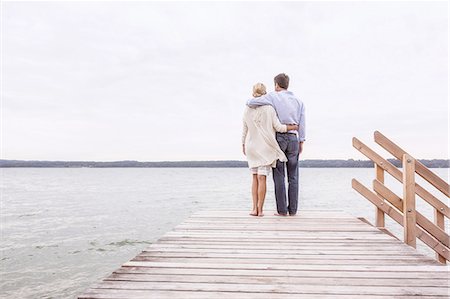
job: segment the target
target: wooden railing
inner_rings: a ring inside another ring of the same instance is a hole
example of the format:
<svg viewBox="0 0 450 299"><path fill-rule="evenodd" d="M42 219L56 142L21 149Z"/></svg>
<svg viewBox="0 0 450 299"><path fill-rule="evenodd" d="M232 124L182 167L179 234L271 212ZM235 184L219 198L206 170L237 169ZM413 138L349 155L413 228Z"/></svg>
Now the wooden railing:
<svg viewBox="0 0 450 299"><path fill-rule="evenodd" d="M374 141L402 162L403 172L356 138L353 138L353 146L368 158L374 162L376 178L373 182L372 191L355 179L352 180L352 187L376 206L375 227L385 229L385 214L404 227L404 243L416 248L416 237L435 251L437 260L444 264L450 260L450 238L445 229L445 217L450 218L450 210L448 206L414 181L416 173L447 197L450 197L450 186L442 179L378 131L374 133ZM434 208L434 223L422 214L416 211L416 194ZM401 197L397 195L384 185L384 176L386 172L403 184L403 193Z"/></svg>

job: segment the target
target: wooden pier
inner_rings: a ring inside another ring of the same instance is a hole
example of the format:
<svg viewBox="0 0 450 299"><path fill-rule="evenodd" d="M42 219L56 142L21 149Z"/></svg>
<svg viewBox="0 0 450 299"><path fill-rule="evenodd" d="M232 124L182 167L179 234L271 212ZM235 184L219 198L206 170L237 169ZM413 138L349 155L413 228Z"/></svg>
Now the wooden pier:
<svg viewBox="0 0 450 299"><path fill-rule="evenodd" d="M301 211L295 217L278 217L269 212L263 217L252 217L243 211L201 211L196 213L105 279L77 297L81 299L94 298L172 298L265 298L269 299L286 298L422 298L450 298L449 277L449 267L419 253L413 248L377 228L344 213L336 211Z"/></svg>

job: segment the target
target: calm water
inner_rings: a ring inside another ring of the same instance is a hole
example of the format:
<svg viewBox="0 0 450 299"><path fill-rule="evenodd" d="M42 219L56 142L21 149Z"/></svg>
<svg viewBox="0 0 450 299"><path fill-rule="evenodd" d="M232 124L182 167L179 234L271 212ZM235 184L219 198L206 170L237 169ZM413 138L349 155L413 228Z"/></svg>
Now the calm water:
<svg viewBox="0 0 450 299"><path fill-rule="evenodd" d="M185 169L120 168L101 169L91 168L57 169L24 168L20 169L0 169L2 174L1 223L1 298L73 298L92 284L110 273L194 212L201 209L249 209L251 205L249 171L243 168L235 169ZM370 203L350 188L353 176L369 187L374 176L374 169L301 169L301 182L300 209L337 209L373 221L374 209ZM275 209L272 180L270 178L265 209ZM392 179L385 183L401 195L401 185ZM418 210L427 215L432 215L432 209L418 201ZM391 221L387 221L387 226L397 233L401 233L400 227ZM434 169L440 176L448 180L448 169ZM438 193L433 193L447 203L446 199ZM430 254L428 250L421 247L421 251Z"/></svg>

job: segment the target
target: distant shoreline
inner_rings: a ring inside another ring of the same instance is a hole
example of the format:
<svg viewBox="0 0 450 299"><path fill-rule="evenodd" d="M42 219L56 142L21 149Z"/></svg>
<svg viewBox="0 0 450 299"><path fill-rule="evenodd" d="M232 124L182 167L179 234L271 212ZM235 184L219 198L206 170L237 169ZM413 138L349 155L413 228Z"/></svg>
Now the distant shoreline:
<svg viewBox="0 0 450 299"><path fill-rule="evenodd" d="M213 161L173 161L151 162L127 161L100 162L96 161L47 161L25 160L0 160L0 168L90 168L244 168L248 167L246 161L231 160ZM345 160L324 160L312 159L310 160L301 160L299 163L301 168L374 168L373 163L369 160L355 160L351 159ZM435 159L429 160L423 159L419 159L423 164L429 168L450 168L450 160L442 159ZM401 167L401 162L396 159L387 159L397 167Z"/></svg>

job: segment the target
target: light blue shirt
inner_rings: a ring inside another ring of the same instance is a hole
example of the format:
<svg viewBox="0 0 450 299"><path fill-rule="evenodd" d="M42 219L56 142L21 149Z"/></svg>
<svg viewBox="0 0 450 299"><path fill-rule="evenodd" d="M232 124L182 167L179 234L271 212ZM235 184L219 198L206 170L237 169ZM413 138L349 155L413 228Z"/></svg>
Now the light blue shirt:
<svg viewBox="0 0 450 299"><path fill-rule="evenodd" d="M271 105L275 110L279 119L282 124L299 124L298 135L298 140L301 142L305 141L305 106L302 101L297 98L292 92L285 90L277 92L276 90L265 95L248 100L247 105L251 107L267 105ZM296 132L294 131L288 131L291 132Z"/></svg>

